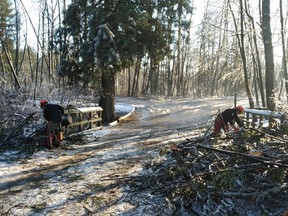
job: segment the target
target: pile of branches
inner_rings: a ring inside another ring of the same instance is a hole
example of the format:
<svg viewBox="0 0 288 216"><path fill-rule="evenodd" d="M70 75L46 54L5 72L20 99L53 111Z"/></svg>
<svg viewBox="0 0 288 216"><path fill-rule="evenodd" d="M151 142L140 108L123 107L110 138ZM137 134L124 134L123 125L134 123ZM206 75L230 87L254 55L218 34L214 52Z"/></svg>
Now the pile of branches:
<svg viewBox="0 0 288 216"><path fill-rule="evenodd" d="M159 194L166 199L165 208L161 202L162 210L168 215L272 215L288 215L288 144L288 139L284 136L276 131L267 131L250 128L243 132L229 134L223 137L213 138L205 138L196 137L180 143L171 145L162 149L161 153L165 152L166 156L164 162L152 165L147 165L152 172L141 179L138 179L135 185L135 190L149 190L152 195Z"/></svg>
<svg viewBox="0 0 288 216"><path fill-rule="evenodd" d="M37 151L36 147L38 147L40 143L44 143L45 134L45 130L46 126L44 125L38 125L34 131L29 131L29 134L27 135L24 134L24 128L32 124L34 115L37 113L35 111L27 116L23 116L15 114L9 116L5 119L1 125L0 130L0 153L9 150L17 150L23 153L27 153L32 154Z"/></svg>
<svg viewBox="0 0 288 216"><path fill-rule="evenodd" d="M38 140L35 140L36 137L34 137L35 134L42 130L42 125L39 125L34 132L31 132L29 136L24 135L24 129L30 125L32 125L36 118L38 109L33 103L27 99L30 98L30 94L20 91L12 91L0 89L0 153L10 150L29 151L34 150Z"/></svg>

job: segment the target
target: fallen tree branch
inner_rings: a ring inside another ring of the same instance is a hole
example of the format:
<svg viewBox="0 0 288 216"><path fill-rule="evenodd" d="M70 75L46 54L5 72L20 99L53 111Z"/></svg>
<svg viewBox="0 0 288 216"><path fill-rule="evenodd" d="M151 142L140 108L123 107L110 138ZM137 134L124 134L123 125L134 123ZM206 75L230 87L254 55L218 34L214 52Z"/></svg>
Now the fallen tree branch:
<svg viewBox="0 0 288 216"><path fill-rule="evenodd" d="M249 129L257 132L261 134L276 140L283 141L281 142L286 142L287 144L288 140L287 139L276 137L274 136L259 130L255 128L247 128Z"/></svg>
<svg viewBox="0 0 288 216"><path fill-rule="evenodd" d="M12 136L27 123L36 113L37 112L34 112L32 113L23 120L10 134L3 140L0 144L1 145L6 142L10 140L11 138L12 140Z"/></svg>
<svg viewBox="0 0 288 216"><path fill-rule="evenodd" d="M145 176L124 176L126 177L122 177L108 178L99 179L102 181L108 181L123 180L133 180L138 179L142 177L142 178Z"/></svg>
<svg viewBox="0 0 288 216"><path fill-rule="evenodd" d="M198 144L194 144L193 146L197 146L196 147L219 152L232 155L236 155L244 157L267 165L273 165L288 168L288 165L276 162L270 161L269 162L268 158L259 156L255 156L242 153L230 151L228 150L223 150L209 147ZM183 147L183 149L189 149L189 147Z"/></svg>
<svg viewBox="0 0 288 216"><path fill-rule="evenodd" d="M42 133L46 130L47 126L48 125L44 125L32 133L21 142L19 143L22 144L36 135L38 135Z"/></svg>
<svg viewBox="0 0 288 216"><path fill-rule="evenodd" d="M288 189L288 184L285 183L285 184L278 186L272 188L267 190L266 189L263 191L254 191L246 193L244 192L225 192L221 191L213 192L209 193L212 195L219 195L224 197L233 198L250 198L263 199L270 196L270 194L277 194L282 191Z"/></svg>
<svg viewBox="0 0 288 216"><path fill-rule="evenodd" d="M7 116L9 117L5 117L7 118L1 121L0 120L0 124L2 124L2 125L9 121L9 119L15 116L17 117L21 117L21 118L25 119L25 116L23 116L19 114L13 114L11 115Z"/></svg>

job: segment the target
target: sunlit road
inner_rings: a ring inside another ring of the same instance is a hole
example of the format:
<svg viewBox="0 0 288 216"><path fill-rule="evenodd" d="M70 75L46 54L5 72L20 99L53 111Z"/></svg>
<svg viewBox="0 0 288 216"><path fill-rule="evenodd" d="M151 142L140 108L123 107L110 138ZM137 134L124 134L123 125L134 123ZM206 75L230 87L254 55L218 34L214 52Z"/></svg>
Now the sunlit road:
<svg viewBox="0 0 288 216"><path fill-rule="evenodd" d="M133 105L136 109L135 111L138 117L137 121L131 127L142 129L148 128L157 130L162 129L178 129L178 130L182 128L193 129L199 126L205 126L208 119L219 111L224 111L224 109L230 108L234 106L234 100L233 96L228 98L214 98L198 99L186 98L155 100L143 100L127 98L118 98L116 101L120 103L124 103ZM237 105L248 106L248 100L241 98L242 99L237 101Z"/></svg>

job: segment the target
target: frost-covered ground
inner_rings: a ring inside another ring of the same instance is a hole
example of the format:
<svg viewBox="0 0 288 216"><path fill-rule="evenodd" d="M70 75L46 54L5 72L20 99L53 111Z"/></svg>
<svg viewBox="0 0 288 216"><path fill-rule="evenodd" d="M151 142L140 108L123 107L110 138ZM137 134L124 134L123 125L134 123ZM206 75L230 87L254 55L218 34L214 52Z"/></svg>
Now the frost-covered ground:
<svg viewBox="0 0 288 216"><path fill-rule="evenodd" d="M65 140L62 147L58 149L48 150L44 149L26 157L15 150L7 152L0 156L0 215L14 216L61 215L128 215L154 215L157 211L154 204L166 202L161 197L153 196L148 192L135 195L135 191L131 191L129 184L126 180L151 171L143 168L146 163L160 160L159 149L167 144L184 140L188 137L195 136L195 129L205 125L210 116L221 110L232 107L234 102L232 98L218 98L200 99L184 98L155 100L123 98L117 98L117 112L123 116L118 124L112 124L99 131L89 132L83 137L76 137ZM248 101L244 98L239 103L248 106ZM166 214L156 213L156 215L169 215L169 209L166 209Z"/></svg>

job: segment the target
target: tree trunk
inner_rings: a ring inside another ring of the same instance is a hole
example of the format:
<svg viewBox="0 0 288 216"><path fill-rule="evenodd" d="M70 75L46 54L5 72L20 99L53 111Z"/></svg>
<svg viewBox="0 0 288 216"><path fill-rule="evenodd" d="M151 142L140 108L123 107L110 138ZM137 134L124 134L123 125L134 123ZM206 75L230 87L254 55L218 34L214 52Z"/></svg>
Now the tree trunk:
<svg viewBox="0 0 288 216"><path fill-rule="evenodd" d="M20 84L19 80L12 62L10 52L9 54L7 49L6 48L6 44L5 46L4 41L1 40L1 43L5 54L10 68L12 75L13 75L15 88L18 89L21 87Z"/></svg>
<svg viewBox="0 0 288 216"><path fill-rule="evenodd" d="M285 81L285 85L287 101L288 101L288 79L287 64L286 51L284 29L284 24L283 13L282 4L282 0L280 0L279 5L280 3L280 15L281 31L282 48L283 56L283 62L282 60L283 66L283 70Z"/></svg>
<svg viewBox="0 0 288 216"><path fill-rule="evenodd" d="M132 91L131 95L133 96L137 96L139 91L139 78L141 66L141 59L142 59L140 55L138 55L137 58L135 66L133 81L132 87Z"/></svg>
<svg viewBox="0 0 288 216"><path fill-rule="evenodd" d="M115 110L115 86L116 76L114 72L115 71L104 71L102 74L102 91L100 95L99 105L103 110L103 121L104 123L108 123L113 121L116 119Z"/></svg>
<svg viewBox="0 0 288 216"><path fill-rule="evenodd" d="M259 86L259 89L261 94L262 106L265 107L266 105L265 95L264 91L263 82L262 72L262 68L259 51L258 47L257 36L255 31L254 30L256 29L255 24L254 18L251 16L248 10L247 4L247 0L245 2L245 9L246 15L247 15L252 26L251 33L252 31L253 38L252 36L253 40L254 47L256 54L256 59L257 61L255 62L257 67L257 82Z"/></svg>
<svg viewBox="0 0 288 216"><path fill-rule="evenodd" d="M128 96L132 96L133 92L133 88L131 93L131 66L129 66L127 70L128 72L128 88L127 92L128 90L127 94Z"/></svg>
<svg viewBox="0 0 288 216"><path fill-rule="evenodd" d="M142 87L141 94L146 94L147 92L147 84L146 84L148 81L148 77L147 79L148 75L148 69L147 62L145 62L144 65L143 72Z"/></svg>
<svg viewBox="0 0 288 216"><path fill-rule="evenodd" d="M244 26L243 7L243 2L244 1L240 0L240 3L241 25L240 24L241 29L240 30L241 32L240 36L237 34L238 45L239 47L242 60L243 69L244 73L245 83L246 91L249 101L249 103L250 107L254 107L254 103L249 85L248 74L247 66L245 49L244 38L245 37L244 30ZM236 19L232 10L230 2L229 3L230 10L232 14L235 27L237 33L237 24Z"/></svg>
<svg viewBox="0 0 288 216"><path fill-rule="evenodd" d="M263 12L262 20L262 24L263 40L265 53L266 73L266 95L267 107L268 109L273 111L276 109L275 98L275 92L274 81L275 77L274 72L274 60L273 49L271 32L270 19L270 0L262 0L262 14Z"/></svg>
<svg viewBox="0 0 288 216"><path fill-rule="evenodd" d="M171 74L171 78L170 76L171 80L169 81L169 85L172 87L170 87L168 96L174 96L177 83L177 76L176 63L175 52L174 50L173 56L171 61L172 63ZM169 64L168 65L169 67Z"/></svg>
<svg viewBox="0 0 288 216"><path fill-rule="evenodd" d="M158 92L159 76L159 66L157 62L156 57L155 58L154 56L150 58L151 62L150 60L150 75L151 73L150 79L151 77L150 81L151 85L150 86L150 90L151 94L156 95L157 95L159 91Z"/></svg>
<svg viewBox="0 0 288 216"><path fill-rule="evenodd" d="M19 76L19 57L20 41L20 22L19 11L18 6L16 1L14 0L15 12L15 31L16 29L15 36L15 48L14 67L16 75Z"/></svg>
<svg viewBox="0 0 288 216"><path fill-rule="evenodd" d="M178 15L177 22L178 26L177 33L176 50L177 50L176 63L176 68L177 79L176 84L177 82L177 86L176 90L178 91L176 93L179 97L181 94L181 88L183 88L183 75L182 64L183 64L181 56L182 54L181 44L182 36L181 38L182 33L181 20L182 11L183 1L181 0L179 0Z"/></svg>

